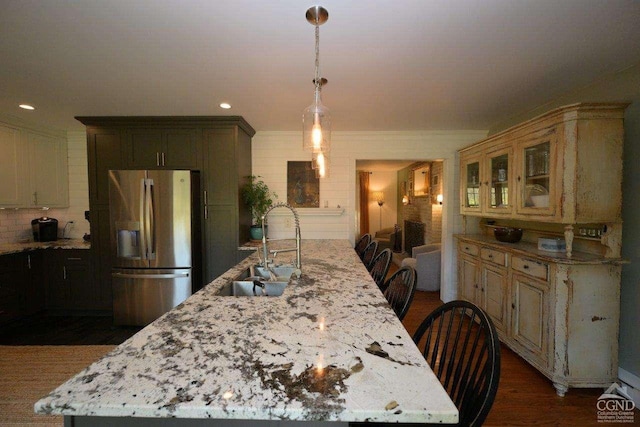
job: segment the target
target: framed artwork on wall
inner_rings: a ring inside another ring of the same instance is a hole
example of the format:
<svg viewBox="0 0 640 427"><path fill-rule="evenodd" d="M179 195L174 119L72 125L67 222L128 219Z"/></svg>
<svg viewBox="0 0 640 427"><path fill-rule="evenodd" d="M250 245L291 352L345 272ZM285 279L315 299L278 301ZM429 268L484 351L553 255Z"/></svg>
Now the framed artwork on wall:
<svg viewBox="0 0 640 427"><path fill-rule="evenodd" d="M429 165L425 165L420 167L413 169L412 173L413 177L413 195L416 197L424 197L429 196L430 192L430 169Z"/></svg>
<svg viewBox="0 0 640 427"><path fill-rule="evenodd" d="M287 203L294 207L304 207L319 208L319 178L316 177L315 170L312 170L312 161L287 161Z"/></svg>

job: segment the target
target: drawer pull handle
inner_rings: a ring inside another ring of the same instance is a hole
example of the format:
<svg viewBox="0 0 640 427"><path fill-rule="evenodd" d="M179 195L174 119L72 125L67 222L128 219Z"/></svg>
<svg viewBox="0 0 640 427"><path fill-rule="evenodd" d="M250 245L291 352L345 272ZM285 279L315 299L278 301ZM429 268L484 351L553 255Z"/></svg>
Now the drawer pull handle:
<svg viewBox="0 0 640 427"><path fill-rule="evenodd" d="M492 256L494 255L490 254L489 253L488 258L492 259L494 257Z"/></svg>
<svg viewBox="0 0 640 427"><path fill-rule="evenodd" d="M467 246L465 246L465 250L469 250L469 247Z"/></svg>
<svg viewBox="0 0 640 427"><path fill-rule="evenodd" d="M74 260L72 261L82 260L82 258L78 257L70 257L66 259L69 260Z"/></svg>
<svg viewBox="0 0 640 427"><path fill-rule="evenodd" d="M523 265L523 269L529 269L529 265Z"/></svg>

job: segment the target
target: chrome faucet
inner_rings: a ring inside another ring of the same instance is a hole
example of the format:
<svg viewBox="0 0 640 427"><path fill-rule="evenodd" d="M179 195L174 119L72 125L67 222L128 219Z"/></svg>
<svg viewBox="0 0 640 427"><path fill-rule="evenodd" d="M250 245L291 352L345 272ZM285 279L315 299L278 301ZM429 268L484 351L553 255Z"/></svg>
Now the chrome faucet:
<svg viewBox="0 0 640 427"><path fill-rule="evenodd" d="M275 258L279 252L287 252L296 251L296 261L295 266L297 270L301 270L301 241L299 219L297 211L288 203L280 202L268 208L268 209L262 216L262 230L263 234L262 241L264 259L263 266L269 270L269 261L268 256L271 252ZM284 207L289 209L293 213L295 222L295 233L296 247L294 248L272 250L270 253L268 250L265 229L265 220L268 213L272 210L279 207Z"/></svg>

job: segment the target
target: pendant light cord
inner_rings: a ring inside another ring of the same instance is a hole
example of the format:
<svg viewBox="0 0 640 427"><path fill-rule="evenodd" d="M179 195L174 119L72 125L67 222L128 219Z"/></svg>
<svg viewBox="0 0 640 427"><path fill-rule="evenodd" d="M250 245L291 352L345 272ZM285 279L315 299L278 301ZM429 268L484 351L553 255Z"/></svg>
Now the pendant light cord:
<svg viewBox="0 0 640 427"><path fill-rule="evenodd" d="M316 21L315 30L315 77L314 81L315 89L315 100L317 105L319 99L319 94L321 87L320 75L319 54L319 26Z"/></svg>

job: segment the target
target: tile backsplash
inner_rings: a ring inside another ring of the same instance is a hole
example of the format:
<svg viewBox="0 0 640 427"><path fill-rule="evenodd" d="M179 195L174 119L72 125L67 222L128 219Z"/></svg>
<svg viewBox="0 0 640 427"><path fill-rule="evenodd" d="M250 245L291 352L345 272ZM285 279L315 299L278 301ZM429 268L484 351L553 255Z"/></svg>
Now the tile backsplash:
<svg viewBox="0 0 640 427"><path fill-rule="evenodd" d="M31 221L36 218L47 216L57 219L59 228L57 236L62 237L63 230L69 221L73 221L73 225L70 228L69 237L74 238L81 238L85 233L89 233L89 222L84 219L84 211L74 212L70 209L51 209L47 210L37 209L0 209L0 243L10 243L25 240L33 240L33 236L31 226Z"/></svg>

